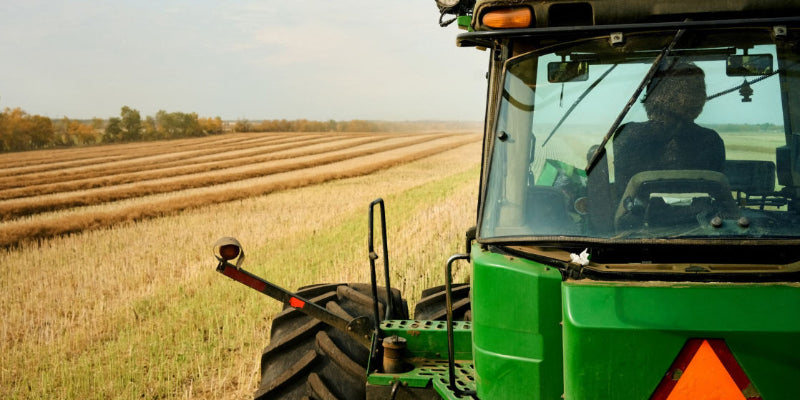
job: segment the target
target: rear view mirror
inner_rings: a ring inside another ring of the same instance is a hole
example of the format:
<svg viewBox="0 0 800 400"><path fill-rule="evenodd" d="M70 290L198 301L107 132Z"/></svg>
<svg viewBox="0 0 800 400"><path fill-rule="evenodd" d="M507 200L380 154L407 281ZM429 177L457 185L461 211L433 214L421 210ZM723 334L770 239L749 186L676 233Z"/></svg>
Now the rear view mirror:
<svg viewBox="0 0 800 400"><path fill-rule="evenodd" d="M587 62L550 62L548 65L548 80L550 83L569 82L584 81L588 80L589 74L589 66Z"/></svg>
<svg viewBox="0 0 800 400"><path fill-rule="evenodd" d="M754 55L733 55L727 57L726 74L729 76L757 76L768 75L773 72L773 58L771 54L758 54Z"/></svg>

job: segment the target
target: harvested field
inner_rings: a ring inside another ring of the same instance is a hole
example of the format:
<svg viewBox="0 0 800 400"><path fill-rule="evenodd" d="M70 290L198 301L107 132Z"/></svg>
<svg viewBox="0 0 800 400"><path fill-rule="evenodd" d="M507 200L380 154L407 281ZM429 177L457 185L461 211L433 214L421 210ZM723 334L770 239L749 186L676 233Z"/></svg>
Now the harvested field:
<svg viewBox="0 0 800 400"><path fill-rule="evenodd" d="M0 224L6 246L0 249L0 314L0 399L135 399L148 398L211 399L249 399L258 384L259 354L268 341L270 322L282 305L216 273L210 245L220 236L238 236L248 253L244 267L289 289L320 282L365 282L370 279L366 249L367 205L378 196L386 200L391 280L413 306L424 288L443 284L443 263L453 252L463 252L463 232L474 223L481 147L479 134L441 134L275 135L247 134L157 143L134 144L92 148L40 152L0 155L0 166L14 165L20 178L32 181L38 174L63 176L50 182L40 176L42 186L102 178L88 174L107 168L132 168L110 175L119 181L94 188L53 191L2 200L0 204L37 199L43 201L85 195L87 205L12 217ZM113 201L88 201L92 193L109 195L125 191L139 194ZM458 265L455 281L466 280L467 266ZM191 163L179 164L194 154L195 174ZM208 145L225 151L206 153ZM159 187L181 187L173 191L155 190ZM62 166L49 169L47 159Z"/></svg>
<svg viewBox="0 0 800 400"><path fill-rule="evenodd" d="M252 134L155 143L122 145L85 149L86 155L77 150L35 152L26 158L20 153L0 156L4 179L0 178L0 246L14 246L25 240L39 239L159 216L195 207L246 198L276 191L366 174L435 154L479 140L476 135L456 134L376 134ZM99 205L112 205L100 211L87 208ZM56 211L72 211L67 214L57 214ZM156 196L168 193L165 199Z"/></svg>

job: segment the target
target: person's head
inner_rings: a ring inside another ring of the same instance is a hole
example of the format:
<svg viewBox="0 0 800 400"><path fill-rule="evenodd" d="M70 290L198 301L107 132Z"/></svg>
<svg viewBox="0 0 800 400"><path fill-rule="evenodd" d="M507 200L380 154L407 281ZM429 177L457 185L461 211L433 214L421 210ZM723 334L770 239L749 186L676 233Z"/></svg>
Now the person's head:
<svg viewBox="0 0 800 400"><path fill-rule="evenodd" d="M648 86L644 106L649 119L657 121L668 121L684 120L693 121L701 113L706 100L706 90L703 70L691 63L677 63L657 72Z"/></svg>

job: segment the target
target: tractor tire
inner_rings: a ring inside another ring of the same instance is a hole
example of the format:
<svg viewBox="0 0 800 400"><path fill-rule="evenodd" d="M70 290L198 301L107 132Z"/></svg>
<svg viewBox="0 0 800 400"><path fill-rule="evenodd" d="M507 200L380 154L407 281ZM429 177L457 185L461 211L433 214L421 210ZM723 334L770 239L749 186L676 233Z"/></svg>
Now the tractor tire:
<svg viewBox="0 0 800 400"><path fill-rule="evenodd" d="M442 285L426 289L422 292L422 296L415 308L414 315L414 319L419 321L430 320L444 321L447 319L445 286ZM453 312L453 319L457 321L471 321L471 308L470 287L469 283L462 283L460 284L453 284L451 289Z"/></svg>
<svg viewBox="0 0 800 400"><path fill-rule="evenodd" d="M263 352L261 358L261 380L259 389L254 394L254 399L317 399L321 400L336 399L364 399L366 395L367 366L370 349L344 333L291 307L285 306L284 310L273 319L270 343ZM374 325L371 285L367 284L320 284L301 288L295 293L327 308L331 312L347 318L367 316ZM392 289L393 312L389 316L394 319L408 319L408 309L398 290ZM380 317L383 318L387 302L385 288L378 287Z"/></svg>

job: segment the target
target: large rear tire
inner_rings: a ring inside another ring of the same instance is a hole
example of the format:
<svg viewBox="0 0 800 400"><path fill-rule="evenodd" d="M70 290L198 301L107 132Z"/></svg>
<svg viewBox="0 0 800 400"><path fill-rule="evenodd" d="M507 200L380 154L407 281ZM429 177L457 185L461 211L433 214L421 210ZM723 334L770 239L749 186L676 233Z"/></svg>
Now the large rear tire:
<svg viewBox="0 0 800 400"><path fill-rule="evenodd" d="M444 321L447 319L446 308L446 295L445 286L443 285L426 289L422 292L422 296L415 308L414 315L414 319L422 321L427 320L433 320ZM451 290L453 311L453 319L457 321L471 321L471 308L470 287L469 283L452 284Z"/></svg>
<svg viewBox="0 0 800 400"><path fill-rule="evenodd" d="M258 399L321 399L365 399L367 368L369 349L344 333L291 307L287 307L273 319L270 343L262 353L261 362L261 384L254 397ZM325 307L332 312L348 318L367 316L374 325L373 304L370 284L321 284L301 288L297 294ZM393 309L391 319L408 319L407 305L398 291L392 289ZM383 318L387 302L385 288L378 288L380 318Z"/></svg>

